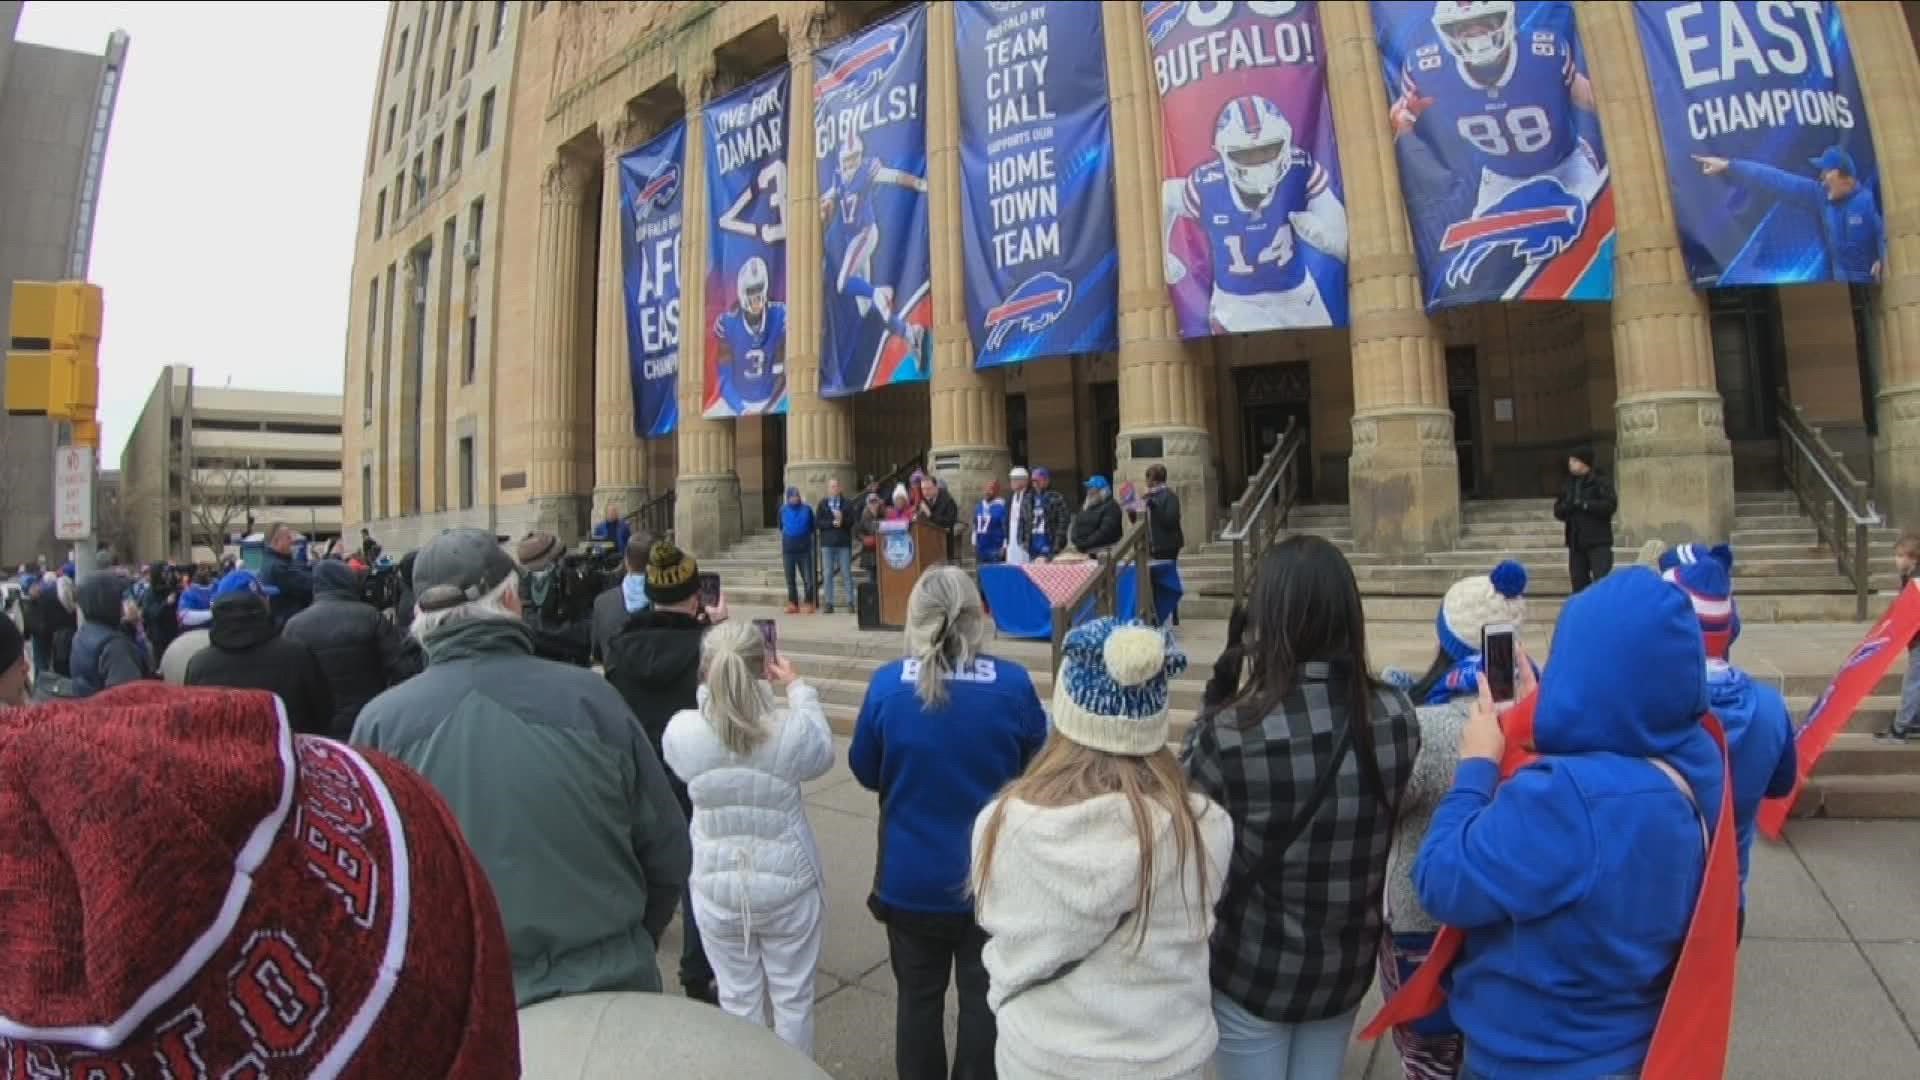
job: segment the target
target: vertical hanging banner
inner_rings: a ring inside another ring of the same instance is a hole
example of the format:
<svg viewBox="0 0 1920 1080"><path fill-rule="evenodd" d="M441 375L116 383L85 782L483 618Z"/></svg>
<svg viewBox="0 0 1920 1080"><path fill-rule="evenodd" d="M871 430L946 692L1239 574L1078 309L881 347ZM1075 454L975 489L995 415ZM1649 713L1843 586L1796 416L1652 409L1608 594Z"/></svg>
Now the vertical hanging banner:
<svg viewBox="0 0 1920 1080"><path fill-rule="evenodd" d="M1371 6L1384 72L1401 183L1419 262L1427 312L1487 301L1611 299L1615 222L1607 162L1571 5L1561 0L1444 0L1438 3L1374 2Z"/></svg>
<svg viewBox="0 0 1920 1080"><path fill-rule="evenodd" d="M959 73L961 178L967 314L976 367L985 369L1044 357L1117 350L1118 270L1112 146L1100 4L962 0L955 9Z"/></svg>
<svg viewBox="0 0 1920 1080"><path fill-rule="evenodd" d="M1183 338L1287 328L1346 326L1348 226L1325 68L1325 50L1317 4L1300 0L1225 2L1144 0L1141 7L1150 44L1163 121L1163 243L1169 289Z"/></svg>
<svg viewBox="0 0 1920 1080"><path fill-rule="evenodd" d="M711 216L706 322L711 334L706 357L703 415L712 418L785 412L787 403L786 350L786 190L790 70L783 68L708 104L705 114L709 212Z"/></svg>
<svg viewBox="0 0 1920 1080"><path fill-rule="evenodd" d="M677 425L677 382L680 328L680 263L685 123L680 121L660 135L620 158L624 294L636 436L651 439L674 435Z"/></svg>
<svg viewBox="0 0 1920 1080"><path fill-rule="evenodd" d="M1836 281L1865 284L1880 280L1885 248L1876 159L1865 106L1837 3L1743 1L1712 3L1641 2L1634 7L1666 156L1675 220L1688 273L1695 284L1708 287Z"/></svg>
<svg viewBox="0 0 1920 1080"><path fill-rule="evenodd" d="M924 347L932 317L929 214L926 178L926 8L920 4L816 53L814 126L821 213L823 220L825 330L821 358L821 394L832 399L891 384L926 380L928 373Z"/></svg>

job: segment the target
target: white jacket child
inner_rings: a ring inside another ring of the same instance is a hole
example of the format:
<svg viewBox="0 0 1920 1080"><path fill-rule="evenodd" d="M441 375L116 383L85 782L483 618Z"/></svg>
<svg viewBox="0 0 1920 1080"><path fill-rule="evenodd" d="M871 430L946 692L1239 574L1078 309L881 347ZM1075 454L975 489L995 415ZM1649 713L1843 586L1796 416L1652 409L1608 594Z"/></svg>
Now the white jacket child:
<svg viewBox="0 0 1920 1080"><path fill-rule="evenodd" d="M1198 794L1189 795L1205 849L1189 853L1183 883L1168 814L1157 804L1150 807L1155 827L1151 908L1143 940L1136 910L1140 847L1126 797L1108 793L1068 807L1042 807L1010 800L995 846L991 875L976 903L976 919L991 936L982 956L991 980L989 1003L997 1015L1000 1075L1060 1078L1107 1077L1158 1080L1199 1075L1216 1048L1217 1032L1211 1005L1209 938L1233 846L1232 821L1220 806ZM980 859L982 835L1000 799L975 819L973 858ZM1079 965L1053 981L1021 990L1077 960ZM1198 885L1204 879L1206 904L1200 903Z"/></svg>

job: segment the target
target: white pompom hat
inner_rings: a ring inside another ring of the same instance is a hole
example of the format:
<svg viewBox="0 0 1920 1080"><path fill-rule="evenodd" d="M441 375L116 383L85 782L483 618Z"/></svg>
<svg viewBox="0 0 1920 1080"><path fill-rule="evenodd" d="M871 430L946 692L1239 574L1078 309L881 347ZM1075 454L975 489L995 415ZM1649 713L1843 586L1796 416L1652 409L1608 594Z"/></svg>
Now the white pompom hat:
<svg viewBox="0 0 1920 1080"><path fill-rule="evenodd" d="M1090 748L1118 755L1145 757L1165 748L1169 734L1169 680L1187 669L1188 659L1165 630L1136 622L1124 623L1112 618L1100 618L1074 628L1064 642L1062 667L1056 679L1051 706L1052 726L1064 737Z"/></svg>
<svg viewBox="0 0 1920 1080"><path fill-rule="evenodd" d="M1487 625L1505 623L1520 627L1525 622L1528 575L1524 565L1507 559L1501 562L1488 574L1471 576L1457 581L1447 590L1436 620L1437 635L1442 649L1456 661L1480 652L1482 633Z"/></svg>

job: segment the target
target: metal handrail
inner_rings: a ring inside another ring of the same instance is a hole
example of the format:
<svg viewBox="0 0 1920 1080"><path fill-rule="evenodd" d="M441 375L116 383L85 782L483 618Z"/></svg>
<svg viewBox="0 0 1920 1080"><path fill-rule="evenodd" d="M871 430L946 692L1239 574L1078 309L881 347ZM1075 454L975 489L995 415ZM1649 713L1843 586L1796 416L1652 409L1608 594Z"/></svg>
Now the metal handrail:
<svg viewBox="0 0 1920 1080"><path fill-rule="evenodd" d="M673 534L675 509L677 501L675 490L670 490L650 500L626 516L627 522L636 533L644 533L658 540L671 540Z"/></svg>
<svg viewBox="0 0 1920 1080"><path fill-rule="evenodd" d="M1232 518L1221 538L1233 543L1234 595L1236 602L1243 602L1249 587L1253 564L1287 526L1299 489L1298 457L1306 442L1306 433L1290 420L1281 437L1270 451L1246 492L1234 505Z"/></svg>
<svg viewBox="0 0 1920 1080"><path fill-rule="evenodd" d="M924 469L927 461L927 451L923 450L904 462L897 465L889 472L876 479L870 480L866 486L866 490L878 492L884 501L890 505L891 488L909 479L913 472Z"/></svg>
<svg viewBox="0 0 1920 1080"><path fill-rule="evenodd" d="M1100 569L1078 588L1065 603L1052 605L1052 672L1057 676L1061 666L1065 638L1074 625L1075 617L1097 593L1099 615L1116 615L1119 569L1129 561L1134 564L1136 577L1136 618L1149 624L1157 623L1151 576L1150 529L1145 515L1126 529L1118 542L1106 552L1095 557Z"/></svg>
<svg viewBox="0 0 1920 1080"><path fill-rule="evenodd" d="M1244 539L1253 518L1261 509L1274 488L1285 465L1285 460L1296 429L1296 420L1290 416L1280 437L1268 452L1240 498L1230 506L1229 523L1222 529L1221 540Z"/></svg>
<svg viewBox="0 0 1920 1080"><path fill-rule="evenodd" d="M1783 470L1788 486L1803 509L1814 521L1818 542L1832 550L1840 572L1853 584L1856 602L1856 619L1866 620L1873 565L1869 551L1869 530L1884 523L1867 495L1867 485L1855 477L1838 454L1827 445L1819 429L1807 423L1801 411L1783 390L1780 396L1779 428Z"/></svg>

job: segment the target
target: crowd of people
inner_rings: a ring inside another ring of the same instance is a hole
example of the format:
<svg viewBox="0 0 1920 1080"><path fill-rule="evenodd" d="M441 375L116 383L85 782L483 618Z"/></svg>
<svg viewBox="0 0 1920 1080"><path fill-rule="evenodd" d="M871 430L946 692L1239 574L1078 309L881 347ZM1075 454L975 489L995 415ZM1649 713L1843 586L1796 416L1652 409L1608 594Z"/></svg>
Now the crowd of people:
<svg viewBox="0 0 1920 1080"><path fill-rule="evenodd" d="M1421 674L1375 670L1355 573L1333 543L1302 534L1265 552L1185 735L1175 744L1171 687L1190 662L1169 628L1098 618L1070 631L1046 700L1023 665L994 651L976 579L955 564L928 569L910 594L900 657L873 673L847 749L847 768L882 808L867 908L883 927L896 986L895 1069L904 1080L1006 1076L1333 1080L1341 1074L1363 998L1378 979L1389 1002L1368 1033L1391 1033L1408 1080L1694 1080L1722 1064L1757 806L1792 789L1798 762L1785 700L1733 663L1740 626L1729 548L1687 543L1596 579L1564 605L1547 664L1527 659L1527 571L1511 561L1453 583L1437 606L1432 664ZM624 578L593 605L594 670L539 658L522 579L558 542L454 529L406 559L399 625L360 599L360 571L343 559L300 564L277 529L262 569L168 577L38 575L0 627L0 708L32 708L0 722L0 851L16 862L0 922L38 942L33 961L0 976L11 1053L54 1060L244 1063L262 1045L294 1076L353 1061L367 1075L517 1076L514 1009L594 991L661 992L664 931L681 918L680 988L811 1055L828 879L802 787L832 768L835 746L818 693L760 630L702 591L697 559L670 543L628 538ZM981 501L1005 526L1007 556L1046 557L1065 520L1043 477L1013 471L1008 498ZM833 485L818 506L789 495L790 517L851 553L869 516ZM29 707L26 669L43 639L68 638L60 699ZM1514 694L1496 702L1483 640L1493 627L1518 635ZM1178 541L1179 510L1158 473L1142 501L1157 552ZM1071 536L1122 512L1105 484L1093 484ZM904 510L947 520L954 500L933 481ZM50 915L72 896L102 898L98 921ZM1895 733L1920 730L1911 684ZM149 616L171 610L171 637L157 647ZM950 989L960 1002L952 1048L943 1022ZM1920 538L1897 552L1910 578Z"/></svg>

